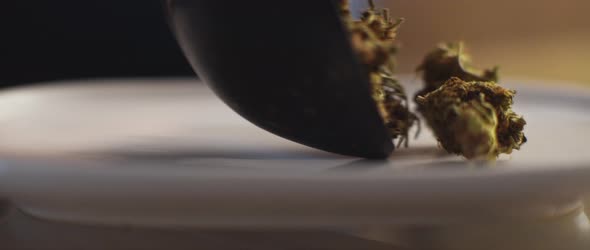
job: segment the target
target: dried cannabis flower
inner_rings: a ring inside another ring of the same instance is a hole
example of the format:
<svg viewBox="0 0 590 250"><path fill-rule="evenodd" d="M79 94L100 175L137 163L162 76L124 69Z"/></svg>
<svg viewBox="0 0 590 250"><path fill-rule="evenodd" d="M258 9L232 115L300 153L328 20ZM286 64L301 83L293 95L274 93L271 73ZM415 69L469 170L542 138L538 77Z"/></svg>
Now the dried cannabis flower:
<svg viewBox="0 0 590 250"><path fill-rule="evenodd" d="M393 74L395 70L395 55L397 51L395 40L398 28L404 19L399 19L393 20L388 9L376 9L372 0L369 0L370 7L362 13L361 20L353 20L350 12L348 0L340 0L339 4L340 12L346 26L350 33L352 46L359 58L361 62L366 68L369 73L369 79L372 96L376 103L379 113L383 119L386 127L394 140L399 138L398 147L402 144L408 147L408 136L409 130L418 120L417 116L411 112L408 107L408 98L403 88Z"/></svg>
<svg viewBox="0 0 590 250"><path fill-rule="evenodd" d="M451 153L462 155L469 159L478 159L491 160L503 153L510 154L514 149L518 149L527 140L523 133L523 129L526 123L524 119L511 110L515 91L506 89L493 82L472 81L468 82L454 76L437 89L423 96L418 96L417 101L424 117L444 149Z"/></svg>
<svg viewBox="0 0 590 250"><path fill-rule="evenodd" d="M480 159L491 160L503 153L509 154L527 141L523 131L526 121L511 110L515 91L505 89L495 83L498 79L497 68L489 70L478 70L472 66L469 56L463 52L463 43L447 43L441 45L435 50L428 54L418 69L423 75L425 86L415 97L419 110L427 121L442 147L449 152L462 155L469 159ZM373 1L369 0L370 7L362 13L361 20L353 20L350 12L348 0L339 0L339 11L350 33L352 47L369 74L371 93L380 114L393 139L399 139L398 144L408 146L408 131L415 124L420 122L415 114L409 111L408 98L405 91L393 74L396 68L395 59L397 48L395 41L398 28L404 19L391 19L389 9L376 9Z"/></svg>
<svg viewBox="0 0 590 250"><path fill-rule="evenodd" d="M470 56L464 50L464 46L462 42L454 43L442 43L434 50L427 55L416 71L421 72L425 84L424 88L416 94L416 98L424 95L437 89L452 77L457 77L465 81L481 81L498 82L498 67L488 70L480 70L473 67Z"/></svg>

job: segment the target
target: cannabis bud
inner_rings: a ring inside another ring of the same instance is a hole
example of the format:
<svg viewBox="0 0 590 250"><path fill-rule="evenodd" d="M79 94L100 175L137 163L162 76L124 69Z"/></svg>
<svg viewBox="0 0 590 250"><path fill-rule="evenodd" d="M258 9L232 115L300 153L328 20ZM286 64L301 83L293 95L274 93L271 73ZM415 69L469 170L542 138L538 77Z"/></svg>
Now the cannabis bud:
<svg viewBox="0 0 590 250"><path fill-rule="evenodd" d="M425 95L437 89L452 77L457 77L465 81L483 81L498 82L498 67L487 70L480 70L473 67L470 56L464 50L464 46L462 42L454 43L443 43L427 55L416 71L421 72L425 84L424 88L416 94L416 97Z"/></svg>
<svg viewBox="0 0 590 250"><path fill-rule="evenodd" d="M423 96L418 96L416 99L420 109L427 123L431 127L441 146L450 153L462 155L469 159L476 159L491 160L503 153L510 154L514 149L518 149L527 140L523 133L523 129L526 123L522 117L513 112L511 108L515 91L506 89L493 82L475 81L468 82L456 77L452 77L437 89Z"/></svg>
<svg viewBox="0 0 590 250"><path fill-rule="evenodd" d="M417 70L422 73L425 86L415 97L419 110L434 133L442 147L449 152L462 155L469 159L494 159L500 154L505 153L509 154L527 141L523 131L526 122L522 117L514 113L511 108L515 91L506 89L495 83L498 79L497 68L489 70L480 70L473 67L469 55L464 52L463 43L444 43L428 54ZM369 8L362 13L360 20L352 20L348 0L339 0L339 10L350 35L351 45L368 74L372 97L388 131L393 139L399 139L398 144L408 146L408 131L415 124L421 125L417 116L408 109L408 96L394 74L396 66L395 57L397 51L396 40L398 28L404 19L391 19L389 9L376 9L373 1L369 0Z"/></svg>
<svg viewBox="0 0 590 250"><path fill-rule="evenodd" d="M399 139L398 146L402 144L408 145L408 136L409 130L418 120L417 116L411 112L408 107L408 99L407 94L394 75L396 65L395 60L395 55L397 52L397 48L395 40L399 26L403 21L403 19L392 19L388 9L376 9L372 0L369 0L370 7L362 13L361 20L354 20L350 14L349 5L348 0L341 0L339 5L342 18L350 34L350 38L351 44L360 61L369 73L368 79L369 79L372 97L376 103L379 113L383 120L385 125L393 139Z"/></svg>

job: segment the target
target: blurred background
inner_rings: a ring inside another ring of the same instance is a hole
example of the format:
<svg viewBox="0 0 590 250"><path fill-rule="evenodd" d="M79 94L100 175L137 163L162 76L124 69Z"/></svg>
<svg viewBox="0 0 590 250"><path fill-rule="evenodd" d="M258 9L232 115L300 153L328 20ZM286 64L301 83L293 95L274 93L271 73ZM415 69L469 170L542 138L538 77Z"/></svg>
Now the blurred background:
<svg viewBox="0 0 590 250"><path fill-rule="evenodd" d="M590 1L582 0L565 0L561 1L539 0L523 0L519 1L507 0L481 1L463 0L382 0L381 4L388 6L398 16L407 18L399 36L403 46L399 61L403 71L412 71L426 51L440 41L448 41L463 40L472 54L475 63L483 67L500 66L502 76L525 77L545 80L568 81L590 84L590 76L587 69L590 65L590 19L588 15L590 8Z"/></svg>
<svg viewBox="0 0 590 250"><path fill-rule="evenodd" d="M91 1L59 0L52 1L35 0L31 1L4 1L0 17L0 86L4 87L50 80L104 77L172 76L192 76L192 71L184 59L167 27L159 0ZM590 2L583 0L571 0L553 1L546 0L528 1L497 0L491 1L456 0L382 0L377 2L392 9L395 15L408 19L399 36L403 46L400 58L401 72L412 72L424 54L441 41L462 40L466 42L476 64L486 68L500 64L503 76L519 77L590 84L590 76L586 69L590 64L590 37L588 13ZM365 0L352 0L354 8L366 7Z"/></svg>
<svg viewBox="0 0 590 250"><path fill-rule="evenodd" d="M193 75L192 71L180 51L165 21L161 0L106 0L98 1L58 0L52 1L32 0L30 1L3 1L0 16L0 84L4 87L41 81L84 78L186 75Z"/></svg>

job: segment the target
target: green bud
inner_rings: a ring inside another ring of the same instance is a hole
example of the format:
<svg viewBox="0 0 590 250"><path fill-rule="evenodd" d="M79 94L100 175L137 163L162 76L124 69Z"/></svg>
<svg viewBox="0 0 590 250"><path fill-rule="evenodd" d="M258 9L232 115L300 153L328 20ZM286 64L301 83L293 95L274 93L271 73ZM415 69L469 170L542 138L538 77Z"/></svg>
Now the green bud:
<svg viewBox="0 0 590 250"><path fill-rule="evenodd" d="M480 70L472 66L470 55L466 53L462 42L454 43L442 43L435 49L426 56L422 63L417 69L418 72L421 72L425 85L421 91L417 93L416 97L424 95L439 88L442 84L452 77L457 77L465 81L485 81L498 82L498 67L487 70Z"/></svg>
<svg viewBox="0 0 590 250"><path fill-rule="evenodd" d="M394 75L396 66L395 57L397 51L396 36L403 19L392 19L389 10L376 8L373 1L369 1L370 8L362 12L361 20L353 20L350 14L348 1L340 1L340 10L344 22L349 31L351 44L360 61L369 73L368 77L371 90L371 95L376 103L377 109L392 139L398 139L398 145L408 146L408 137L409 130L414 124L419 123L417 116L408 109L409 102L406 92Z"/></svg>
<svg viewBox="0 0 590 250"><path fill-rule="evenodd" d="M441 146L450 153L461 155L469 159L480 159L491 160L503 153L509 154L515 149L519 149L526 141L523 130L526 123L524 119L513 112L511 108L515 91L504 88L494 82L471 81L467 82L454 76L437 89L423 96L418 96L416 100L427 123L432 129Z"/></svg>

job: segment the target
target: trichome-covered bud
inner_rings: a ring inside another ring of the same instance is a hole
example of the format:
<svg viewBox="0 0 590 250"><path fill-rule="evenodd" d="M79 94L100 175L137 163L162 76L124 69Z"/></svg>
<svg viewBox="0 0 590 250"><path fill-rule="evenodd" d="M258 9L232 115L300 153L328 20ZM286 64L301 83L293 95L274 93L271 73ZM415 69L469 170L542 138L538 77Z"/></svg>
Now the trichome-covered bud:
<svg viewBox="0 0 590 250"><path fill-rule="evenodd" d="M526 122L522 117L513 112L511 108L515 91L504 88L494 82L473 81L467 82L456 77L452 77L437 89L425 95L417 97L417 102L427 123L432 129L441 146L450 153L461 155L469 159L478 159L491 160L503 153L509 154L515 149L519 149L522 144L526 142L523 129Z"/></svg>
<svg viewBox="0 0 590 250"><path fill-rule="evenodd" d="M370 7L362 13L360 20L353 20L350 14L348 1L339 1L339 10L346 26L349 31L351 44L359 59L369 74L368 78L370 85L371 94L376 103L377 109L393 140L398 138L398 145L404 144L408 147L408 136L409 130L418 120L417 116L408 109L408 98L404 89L395 77L394 72L396 67L395 56L397 52L396 37L398 29L403 20L391 18L389 10L376 8L372 0L368 0Z"/></svg>
<svg viewBox="0 0 590 250"><path fill-rule="evenodd" d="M428 93L437 89L451 77L457 77L465 81L485 81L498 82L498 67L486 70L481 70L473 67L471 60L470 55L466 53L462 42L456 42L452 43L442 43L425 57L422 63L416 70L422 73L422 77L425 85L423 89L417 93L416 97L425 95Z"/></svg>

